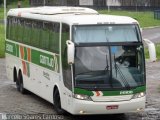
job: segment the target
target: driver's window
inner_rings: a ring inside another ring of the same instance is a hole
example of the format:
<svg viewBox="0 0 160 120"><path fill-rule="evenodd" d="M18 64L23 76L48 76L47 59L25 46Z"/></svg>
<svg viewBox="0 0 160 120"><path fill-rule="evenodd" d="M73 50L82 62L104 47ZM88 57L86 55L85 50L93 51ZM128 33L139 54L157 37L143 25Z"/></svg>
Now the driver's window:
<svg viewBox="0 0 160 120"><path fill-rule="evenodd" d="M68 64L67 59L67 48L66 41L69 40L70 30L70 29L69 25L65 24L62 24L62 35L61 39L62 37L61 42L61 51L62 65L63 76L64 84L67 88L71 90L72 86L72 79L71 70L71 66Z"/></svg>

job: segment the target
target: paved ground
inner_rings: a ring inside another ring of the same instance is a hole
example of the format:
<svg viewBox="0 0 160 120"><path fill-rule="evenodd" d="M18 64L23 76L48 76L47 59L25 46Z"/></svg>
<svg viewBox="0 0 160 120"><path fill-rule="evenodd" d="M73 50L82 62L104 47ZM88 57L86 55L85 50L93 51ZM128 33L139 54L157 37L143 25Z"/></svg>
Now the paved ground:
<svg viewBox="0 0 160 120"><path fill-rule="evenodd" d="M6 76L5 67L5 63L4 59L0 59L0 113L4 113L21 114L25 115L28 114L39 114L37 113L46 114L56 114L53 108L52 104L51 104L44 100L33 94L23 95L18 92L17 91L15 85L13 82L8 80ZM68 114L64 116L60 116L61 119L66 120L107 120L105 119L112 120L160 120L160 62L156 62L154 63L147 63L147 104L145 112L139 113L131 113L123 115L107 115L99 116L101 115L95 116L75 116L77 117Z"/></svg>
<svg viewBox="0 0 160 120"><path fill-rule="evenodd" d="M154 42L155 43L160 43L160 27L158 27L156 28L144 29L142 33L143 38L148 39Z"/></svg>

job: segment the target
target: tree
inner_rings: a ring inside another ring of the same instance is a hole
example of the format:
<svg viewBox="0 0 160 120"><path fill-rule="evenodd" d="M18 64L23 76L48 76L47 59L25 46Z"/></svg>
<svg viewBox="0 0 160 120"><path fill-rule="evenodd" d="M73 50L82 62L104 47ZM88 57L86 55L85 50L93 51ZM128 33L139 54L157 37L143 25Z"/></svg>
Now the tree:
<svg viewBox="0 0 160 120"><path fill-rule="evenodd" d="M0 5L3 4L3 0L0 0Z"/></svg>

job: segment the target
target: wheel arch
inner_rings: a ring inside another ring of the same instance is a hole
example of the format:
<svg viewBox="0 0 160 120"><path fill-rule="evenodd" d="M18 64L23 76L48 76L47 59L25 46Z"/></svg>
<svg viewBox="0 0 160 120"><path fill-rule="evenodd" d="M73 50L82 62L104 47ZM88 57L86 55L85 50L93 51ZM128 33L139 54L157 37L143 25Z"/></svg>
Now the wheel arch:
<svg viewBox="0 0 160 120"><path fill-rule="evenodd" d="M58 90L60 97L61 99L61 90L58 88L60 88L56 83L53 88L53 97L56 90ZM54 97L53 99L53 105L54 103Z"/></svg>

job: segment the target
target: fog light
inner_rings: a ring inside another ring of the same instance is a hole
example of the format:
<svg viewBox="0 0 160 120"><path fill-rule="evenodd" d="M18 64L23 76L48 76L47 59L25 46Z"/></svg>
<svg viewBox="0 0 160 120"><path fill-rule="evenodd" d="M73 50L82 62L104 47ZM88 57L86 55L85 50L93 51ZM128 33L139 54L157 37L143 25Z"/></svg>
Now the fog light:
<svg viewBox="0 0 160 120"><path fill-rule="evenodd" d="M83 114L86 112L81 110L81 111L78 113Z"/></svg>
<svg viewBox="0 0 160 120"><path fill-rule="evenodd" d="M143 108L137 108L137 111L143 111Z"/></svg>

